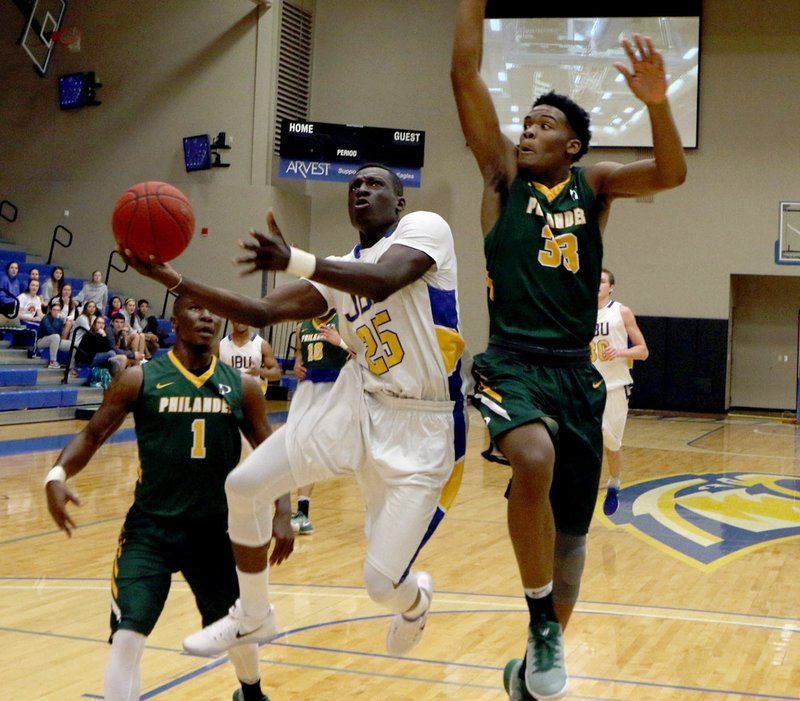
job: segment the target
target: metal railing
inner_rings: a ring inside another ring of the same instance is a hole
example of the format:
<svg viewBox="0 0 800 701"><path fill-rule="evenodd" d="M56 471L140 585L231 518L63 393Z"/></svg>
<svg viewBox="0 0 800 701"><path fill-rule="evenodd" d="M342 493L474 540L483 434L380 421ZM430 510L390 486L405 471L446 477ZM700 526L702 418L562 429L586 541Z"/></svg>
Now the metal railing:
<svg viewBox="0 0 800 701"><path fill-rule="evenodd" d="M54 229L51 239L51 243L47 260L49 266L52 262L54 250L56 243L64 248L68 248L72 245L73 237L73 232L62 225L58 224ZM61 230L66 233L68 237L66 242L60 240L58 235Z"/></svg>
<svg viewBox="0 0 800 701"><path fill-rule="evenodd" d="M8 200L2 200L0 203L0 217L11 223L15 222L17 218L18 214L18 208L13 203ZM10 215L7 213L9 209L14 213Z"/></svg>

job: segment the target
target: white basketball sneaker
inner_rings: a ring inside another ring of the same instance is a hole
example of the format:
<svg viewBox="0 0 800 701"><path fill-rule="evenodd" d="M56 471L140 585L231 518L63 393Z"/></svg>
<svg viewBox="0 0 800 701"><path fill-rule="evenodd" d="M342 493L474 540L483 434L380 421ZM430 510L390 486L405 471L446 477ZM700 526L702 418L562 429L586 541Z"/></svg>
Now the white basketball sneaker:
<svg viewBox="0 0 800 701"><path fill-rule="evenodd" d="M229 614L204 628L200 631L185 638L183 642L183 649L192 654L208 656L215 656L223 653L231 647L242 644L253 643L265 643L277 637L280 632L274 607L270 605L269 615L262 619L247 617L242 610L239 599L229 610Z"/></svg>
<svg viewBox="0 0 800 701"><path fill-rule="evenodd" d="M432 578L428 573L420 571L409 575L415 577L420 593L427 601L427 606L424 612L416 618L409 620L402 614L395 614L391 621L386 642L387 651L391 654L401 656L407 654L421 641L431 605L433 588Z"/></svg>

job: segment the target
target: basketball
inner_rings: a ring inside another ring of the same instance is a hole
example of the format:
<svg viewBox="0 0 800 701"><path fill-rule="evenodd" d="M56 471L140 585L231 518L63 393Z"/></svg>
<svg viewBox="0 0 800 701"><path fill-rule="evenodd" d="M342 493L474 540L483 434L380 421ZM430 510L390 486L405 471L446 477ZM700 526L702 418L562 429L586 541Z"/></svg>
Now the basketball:
<svg viewBox="0 0 800 701"><path fill-rule="evenodd" d="M124 252L127 248L134 257L146 262L167 262L181 254L189 244L193 235L195 220L193 209L187 197L177 188L169 184L156 181L147 181L131 186L118 200L114 208L112 219L112 230L119 249Z"/></svg>

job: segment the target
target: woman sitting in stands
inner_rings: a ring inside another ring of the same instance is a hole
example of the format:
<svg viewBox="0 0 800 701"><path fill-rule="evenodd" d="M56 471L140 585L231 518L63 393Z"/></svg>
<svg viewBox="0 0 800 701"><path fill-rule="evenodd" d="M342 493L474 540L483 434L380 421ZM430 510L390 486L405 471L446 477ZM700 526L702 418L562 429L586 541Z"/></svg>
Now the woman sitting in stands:
<svg viewBox="0 0 800 701"><path fill-rule="evenodd" d="M19 275L18 277L19 265L17 261L10 261L6 267L6 272L0 280L0 315L0 323L5 323L10 320L10 316L15 308L17 299L21 293Z"/></svg>
<svg viewBox="0 0 800 701"><path fill-rule="evenodd" d="M96 316L96 305L94 301L89 301L84 306L74 323L73 329L76 334L75 339L76 346L84 334L90 330L93 321Z"/></svg>
<svg viewBox="0 0 800 701"><path fill-rule="evenodd" d="M110 298L108 311L107 318L109 322L115 314L122 312L123 306L122 299L118 296L115 295Z"/></svg>
<svg viewBox="0 0 800 701"><path fill-rule="evenodd" d="M61 309L59 316L66 322L73 322L78 316L80 311L76 300L73 295L73 289L72 284L67 282L62 287L60 293L52 297L48 302L58 301L60 305Z"/></svg>
<svg viewBox="0 0 800 701"><path fill-rule="evenodd" d="M77 347L75 357L77 364L106 368L114 376L128 365L128 358L123 354L119 353L113 346L113 341L106 332L106 321L104 316L94 316L89 332L84 333ZM87 306L92 303L87 302Z"/></svg>
<svg viewBox="0 0 800 701"><path fill-rule="evenodd" d="M30 278L27 289L18 296L19 306L19 312L18 316L21 321L38 324L41 320L43 316L42 305L42 300L38 293L40 284L38 279Z"/></svg>
<svg viewBox="0 0 800 701"><path fill-rule="evenodd" d="M43 306L48 304L53 298L61 295L65 284L64 275L64 269L59 266L55 266L52 271L51 276L43 283L41 290L41 294L43 301ZM62 310L63 312L63 303Z"/></svg>

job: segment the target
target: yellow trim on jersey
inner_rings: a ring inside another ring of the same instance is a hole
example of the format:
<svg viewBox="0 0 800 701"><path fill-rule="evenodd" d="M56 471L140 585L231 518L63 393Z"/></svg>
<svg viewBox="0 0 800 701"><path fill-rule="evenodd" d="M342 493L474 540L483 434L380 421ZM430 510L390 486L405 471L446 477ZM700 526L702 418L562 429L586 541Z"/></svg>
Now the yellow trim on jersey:
<svg viewBox="0 0 800 701"><path fill-rule="evenodd" d="M488 396L493 399L498 403L502 403L503 399L502 395L493 390L489 387L482 383L479 388L479 392Z"/></svg>
<svg viewBox="0 0 800 701"><path fill-rule="evenodd" d="M549 188L543 184L531 181L529 184L530 185L545 196L549 203L551 202L560 194L570 181L572 177L572 172L567 179L551 188Z"/></svg>
<svg viewBox="0 0 800 701"><path fill-rule="evenodd" d="M211 364L208 370L200 376L196 376L184 367L172 350L170 350L167 355L170 360L178 371L191 383L197 388L201 387L208 381L215 371L217 360L215 356L211 356Z"/></svg>
<svg viewBox="0 0 800 701"><path fill-rule="evenodd" d="M463 353L465 347L465 343L462 337L455 331L451 329L442 327L436 327L435 330L441 355L444 362L447 375L450 375L454 370L459 359Z"/></svg>
<svg viewBox="0 0 800 701"><path fill-rule="evenodd" d="M312 319L312 324L315 329L319 330L321 327L328 326L336 314L336 309L330 310L325 314L319 317Z"/></svg>
<svg viewBox="0 0 800 701"><path fill-rule="evenodd" d="M447 482L444 486L441 493L439 501L440 506L446 511L450 509L459 491L462 482L464 466L464 460L463 458L455 463L453 470Z"/></svg>

